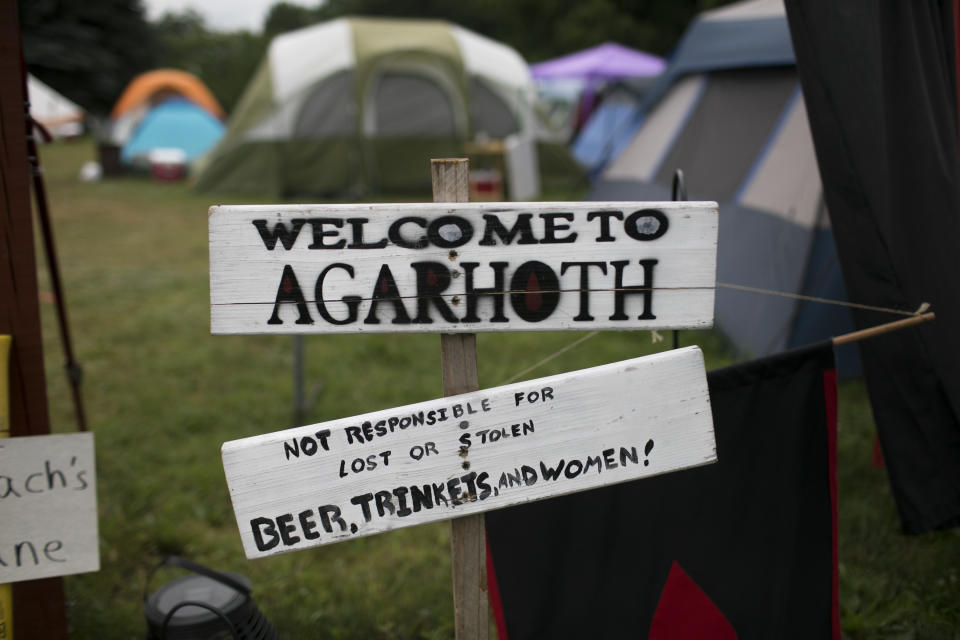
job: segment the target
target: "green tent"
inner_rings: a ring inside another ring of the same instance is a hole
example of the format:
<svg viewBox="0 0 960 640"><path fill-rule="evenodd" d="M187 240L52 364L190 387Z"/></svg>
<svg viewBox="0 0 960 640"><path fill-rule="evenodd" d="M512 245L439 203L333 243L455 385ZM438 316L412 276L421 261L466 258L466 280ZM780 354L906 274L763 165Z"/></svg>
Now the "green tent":
<svg viewBox="0 0 960 640"><path fill-rule="evenodd" d="M378 193L390 194L429 190L429 158L463 156L468 141L507 141L507 175L526 184L524 196L536 196L540 190L534 105L535 91L527 64L514 49L444 21L342 18L276 36L230 119L226 136L198 168L197 183L199 190L285 196L295 195L350 196Z"/></svg>

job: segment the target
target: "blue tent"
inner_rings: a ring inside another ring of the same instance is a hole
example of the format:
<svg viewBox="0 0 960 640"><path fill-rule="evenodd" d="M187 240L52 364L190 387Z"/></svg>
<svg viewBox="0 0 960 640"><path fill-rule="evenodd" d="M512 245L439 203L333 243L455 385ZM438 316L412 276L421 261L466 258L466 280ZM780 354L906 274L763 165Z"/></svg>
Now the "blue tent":
<svg viewBox="0 0 960 640"><path fill-rule="evenodd" d="M847 308L758 293L756 289L842 300L847 299L827 214L803 96L800 89L786 16L781 0L749 0L702 13L688 28L668 67L632 114L621 118L619 129L604 144L610 155L597 164L602 167L590 198L596 200L668 200L675 170L682 169L690 199L718 201L720 209L717 279L719 284L716 299L716 323L737 349L746 355L761 356L851 331L852 323ZM839 359L843 375L853 374L860 368L854 352L840 351Z"/></svg>
<svg viewBox="0 0 960 640"><path fill-rule="evenodd" d="M225 129L222 123L203 108L185 99L172 99L163 102L152 108L143 119L134 133L122 148L121 159L128 164L139 158L145 158L153 149L166 148L179 149L185 152L187 164L209 150L218 142L224 133Z"/></svg>

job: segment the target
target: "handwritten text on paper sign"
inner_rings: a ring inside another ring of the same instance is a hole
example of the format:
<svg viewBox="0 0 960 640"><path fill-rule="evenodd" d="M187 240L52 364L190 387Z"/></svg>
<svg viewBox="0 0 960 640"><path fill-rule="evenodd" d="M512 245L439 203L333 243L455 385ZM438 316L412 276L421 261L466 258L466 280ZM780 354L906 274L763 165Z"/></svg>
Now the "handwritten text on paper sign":
<svg viewBox="0 0 960 640"><path fill-rule="evenodd" d="M546 330L709 328L713 322L717 235L717 203L708 202L589 202L585 203L468 203L345 205L256 205L211 207L209 220L210 250L211 326L213 334L389 332L470 332Z"/></svg>
<svg viewBox="0 0 960 640"><path fill-rule="evenodd" d="M228 442L222 448L224 469L245 551L248 559L311 547L697 466L716 460L713 425L702 355L698 347L691 347L530 381Z"/></svg>
<svg viewBox="0 0 960 640"><path fill-rule="evenodd" d="M93 433L17 437L0 440L0 571L0 583L18 582L99 570L99 557L94 442Z"/></svg>

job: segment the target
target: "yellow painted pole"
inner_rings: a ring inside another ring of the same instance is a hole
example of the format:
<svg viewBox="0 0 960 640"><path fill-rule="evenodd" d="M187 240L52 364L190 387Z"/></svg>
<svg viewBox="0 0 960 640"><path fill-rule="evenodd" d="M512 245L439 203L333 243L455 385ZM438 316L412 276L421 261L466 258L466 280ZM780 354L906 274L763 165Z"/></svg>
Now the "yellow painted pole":
<svg viewBox="0 0 960 640"><path fill-rule="evenodd" d="M10 437L9 407L9 357L12 338L8 335L0 335L0 438ZM1 584L0 589L0 640L13 640L13 615L12 588L10 584Z"/></svg>

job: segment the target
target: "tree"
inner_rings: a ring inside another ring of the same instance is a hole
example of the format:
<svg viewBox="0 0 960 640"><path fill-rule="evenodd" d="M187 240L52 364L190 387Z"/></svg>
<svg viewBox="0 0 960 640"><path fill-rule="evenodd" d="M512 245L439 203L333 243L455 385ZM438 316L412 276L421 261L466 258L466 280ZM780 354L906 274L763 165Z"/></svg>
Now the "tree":
<svg viewBox="0 0 960 640"><path fill-rule="evenodd" d="M67 2L55 0L19 0L18 4L25 59L29 70L40 79L93 114L101 116L107 114L127 83L137 74L154 66L156 59L156 44L139 0L84 0L80 2Z"/></svg>
<svg viewBox="0 0 960 640"><path fill-rule="evenodd" d="M187 71L199 77L208 87L228 114L238 100L264 53L267 41L264 37L246 31L230 32L214 32L207 29L202 16L189 9L181 13L168 12L152 25L155 38L158 43L158 60L161 66Z"/></svg>
<svg viewBox="0 0 960 640"><path fill-rule="evenodd" d="M308 26L320 20L320 16L317 10L285 2L280 2L273 5L266 16L263 29L264 37L271 38L276 35Z"/></svg>

